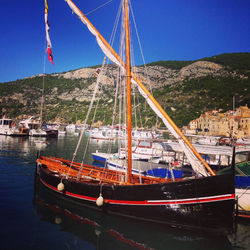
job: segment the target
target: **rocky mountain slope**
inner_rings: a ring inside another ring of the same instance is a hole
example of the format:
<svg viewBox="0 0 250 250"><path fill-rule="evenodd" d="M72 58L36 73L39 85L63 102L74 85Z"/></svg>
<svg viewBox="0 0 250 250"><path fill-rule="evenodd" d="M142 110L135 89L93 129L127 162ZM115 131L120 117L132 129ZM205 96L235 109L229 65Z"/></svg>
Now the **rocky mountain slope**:
<svg viewBox="0 0 250 250"><path fill-rule="evenodd" d="M178 125L185 125L192 119L196 118L205 110L218 108L227 109L231 108L232 96L236 96L237 105L242 105L249 104L250 96L249 79L250 73L250 53L237 53L233 54L225 54L199 60L195 61L181 62L168 61L151 63L145 67L140 65L132 69L145 85L151 88L155 96L162 106L170 113L174 120L177 120ZM101 104L96 115L96 119L106 123L111 123L110 119L103 120L107 115L111 113L114 101L117 71L115 66L109 64L106 74L102 76L100 67L84 68L56 74L34 76L12 82L0 84L0 116L4 115L15 118L21 118L28 115L38 115L40 107L42 92L42 82L44 77L45 87L45 117L46 121L74 122L78 120L83 121L87 111L87 105L90 101L95 87L98 75L101 87L98 93L97 98ZM145 104L145 103L140 97L138 106L143 126L150 126L156 122L155 116Z"/></svg>

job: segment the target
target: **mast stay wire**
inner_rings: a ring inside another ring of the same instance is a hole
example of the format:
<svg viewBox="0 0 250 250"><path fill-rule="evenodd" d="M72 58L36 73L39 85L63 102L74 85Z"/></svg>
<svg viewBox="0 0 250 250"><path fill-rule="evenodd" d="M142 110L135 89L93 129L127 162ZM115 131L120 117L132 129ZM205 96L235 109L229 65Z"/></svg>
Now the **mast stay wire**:
<svg viewBox="0 0 250 250"><path fill-rule="evenodd" d="M114 133L114 127L115 119L117 114L116 110L118 93L121 80L121 70L118 66L118 69L116 81L117 83L116 82L115 100L113 108L113 112L111 130L111 136L115 136ZM123 11L123 5L121 1L121 3L117 14L115 23L114 28L112 33L111 46L113 45L114 39L117 32L118 25L121 15L122 9ZM121 47L120 45L120 49L121 59L122 57L123 46L124 42L125 32L121 29L120 41ZM111 152L112 140L109 140L107 152L110 156ZM107 169L107 162L106 160L104 167L103 173L105 173ZM120 128L119 131L119 135L117 136L120 136ZM119 137L118 140L120 139ZM101 184L101 179L100 182ZM121 92L121 89L120 90Z"/></svg>
<svg viewBox="0 0 250 250"><path fill-rule="evenodd" d="M100 77L103 70L102 70L98 76L97 78L97 82L96 87L94 92L93 97L91 101L91 104L88 111L84 124L83 131L82 129L80 137L79 139L74 153L72 159L67 175L68 178L69 169L70 170L72 166L72 164L76 156L82 139L84 131L85 131L85 127L87 123L88 118L93 105L94 100L99 87ZM106 63L106 55L105 57L102 64L102 69L106 68L104 67ZM115 27L114 27L112 32L111 37L113 36L114 37ZM117 19L115 23L117 24ZM114 38L113 38L112 43L114 39ZM115 18L118 19L118 17ZM113 0L109 1L110 2Z"/></svg>
<svg viewBox="0 0 250 250"><path fill-rule="evenodd" d="M42 122L43 110L44 100L44 96L45 80L46 64L46 45L47 41L45 36L45 51L44 55L43 70L42 90L41 104L40 117L39 116L40 120L39 122L40 124L40 129L42 126Z"/></svg>
<svg viewBox="0 0 250 250"><path fill-rule="evenodd" d="M109 0L111 1L108 1L105 3L99 6L91 11L87 12L89 13L83 14L86 16L94 12L103 7L109 3L113 1L114 0Z"/></svg>
<svg viewBox="0 0 250 250"><path fill-rule="evenodd" d="M110 40L110 44L112 45L114 41L114 39L117 29L119 18L119 16L121 12L121 4L118 12L112 32ZM107 74L108 68L108 64L106 61L106 56L103 61L102 67L101 67L102 69L99 75L98 76L96 90L99 89L100 78L101 75L105 75L105 71ZM71 162L71 165L72 165L73 160L75 157L79 147L83 134L84 131L81 131L81 135L78 143L77 148L73 156L73 158ZM85 151L82 160L80 170L79 168L78 179L80 176L80 171L82 170L83 164L84 159L86 155L86 150L88 144L89 144L88 141L85 147ZM89 109L88 114L85 120L85 125L87 121L91 110L93 106L93 101L92 104ZM98 101L95 109L95 113L92 121L92 125L93 125L99 100ZM95 99L96 93L94 93L92 100ZM100 179L100 183L102 182ZM71 167L71 166L70 166L69 171ZM105 167L104 170L105 172ZM109 2L111 2L110 0ZM108 60L109 62L109 59ZM102 88L102 85L101 86Z"/></svg>
<svg viewBox="0 0 250 250"><path fill-rule="evenodd" d="M84 161L87 151L88 146L90 141L90 137L89 135L87 142L85 146L85 150L83 155L80 168L78 172L77 179L78 181L80 178L80 174L82 170ZM99 103L99 99L98 98L97 102L94 112L94 113L93 117L91 126L92 128L95 120L95 119L97 108Z"/></svg>
<svg viewBox="0 0 250 250"><path fill-rule="evenodd" d="M143 52L141 43L137 27L133 11L131 2L129 1L131 12L131 13L133 20L135 29L138 42L142 58L144 67L145 69L146 74L146 78L148 79L149 84L149 88L152 95L153 95L152 85L148 72L146 65L145 58ZM157 115L156 116L157 118Z"/></svg>

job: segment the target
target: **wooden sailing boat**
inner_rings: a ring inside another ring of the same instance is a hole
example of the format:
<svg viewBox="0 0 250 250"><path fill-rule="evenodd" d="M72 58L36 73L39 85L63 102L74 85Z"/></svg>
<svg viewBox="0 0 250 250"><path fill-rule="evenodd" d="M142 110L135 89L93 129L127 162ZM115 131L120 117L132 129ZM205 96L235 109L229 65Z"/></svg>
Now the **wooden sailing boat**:
<svg viewBox="0 0 250 250"><path fill-rule="evenodd" d="M233 222L235 193L234 192L234 176L233 172L223 175L216 175L184 136L179 129L165 112L146 88L131 71L130 66L129 27L129 23L128 0L123 0L125 16L126 36L126 64L118 55L90 22L75 5L71 0L65 0L68 4L90 31L96 38L99 45L107 57L121 68L126 70L127 82L127 113L128 155L127 172L125 173L75 162L59 158L41 156L37 161L37 171L38 179L49 189L59 196L98 210L131 218L190 228L196 228L223 233L231 231ZM151 177L132 174L131 139L131 83L135 84L150 106L163 121L168 128L177 139L181 145L197 175L190 179L176 179L176 180Z"/></svg>

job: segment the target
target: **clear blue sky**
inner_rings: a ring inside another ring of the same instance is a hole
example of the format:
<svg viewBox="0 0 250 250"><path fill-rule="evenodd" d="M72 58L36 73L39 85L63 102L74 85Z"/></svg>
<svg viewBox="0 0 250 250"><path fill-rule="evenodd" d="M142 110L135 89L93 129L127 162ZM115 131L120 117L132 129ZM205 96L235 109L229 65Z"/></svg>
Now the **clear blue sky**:
<svg viewBox="0 0 250 250"><path fill-rule="evenodd" d="M147 63L160 60L194 60L223 53L240 52L250 52L250 0L131 0L142 45L144 56ZM10 81L43 73L43 67L45 48L44 0L0 0L1 5L0 24L0 52L1 56L0 71L0 82ZM46 73L61 72L102 63L103 55L95 40L88 30L72 12L64 0L48 0L49 10L49 20L51 28L50 35L53 47L54 67L46 59ZM120 0L113 0L112 2L95 12L87 16L105 38L109 40L115 19ZM109 0L74 0L75 3L85 14ZM136 64L141 64L142 60L135 60Z"/></svg>

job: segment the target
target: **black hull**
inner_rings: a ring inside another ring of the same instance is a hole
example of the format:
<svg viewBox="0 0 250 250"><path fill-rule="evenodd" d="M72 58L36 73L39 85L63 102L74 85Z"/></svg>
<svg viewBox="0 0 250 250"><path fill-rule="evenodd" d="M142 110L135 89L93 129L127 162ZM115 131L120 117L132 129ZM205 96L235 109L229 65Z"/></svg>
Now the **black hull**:
<svg viewBox="0 0 250 250"><path fill-rule="evenodd" d="M171 225L172 226L203 230L218 234L227 234L232 232L233 226L235 201L233 176L232 174L215 176L199 179L193 179L176 182L145 185L102 185L76 182L64 179L63 181L65 188L63 192L57 191L57 186L60 182L59 178L56 174L52 174L45 166L37 165L37 171L38 177L42 184L62 198L102 211L109 213L136 219ZM100 190L105 201L102 207L98 207L95 203L100 194Z"/></svg>
<svg viewBox="0 0 250 250"><path fill-rule="evenodd" d="M54 130L52 129L50 130L46 130L47 136L48 137L53 138L57 138L58 136L58 130Z"/></svg>
<svg viewBox="0 0 250 250"><path fill-rule="evenodd" d="M12 134L9 136L14 137L28 137L30 135L26 134Z"/></svg>
<svg viewBox="0 0 250 250"><path fill-rule="evenodd" d="M47 133L46 135L32 135L32 137L39 138L46 138L47 137Z"/></svg>
<svg viewBox="0 0 250 250"><path fill-rule="evenodd" d="M178 229L155 224L127 219L120 217L98 212L73 203L55 196L53 192L49 190L41 183L37 182L35 186L34 200L34 206L36 213L40 215L43 221L47 221L53 224L62 231L70 232L75 236L97 246L98 249L125 249L140 249L165 249L167 245L171 249L201 249L201 246L206 246L206 249L230 249L230 244L227 237L216 237L207 233L178 230ZM118 246L116 245L118 241Z"/></svg>

